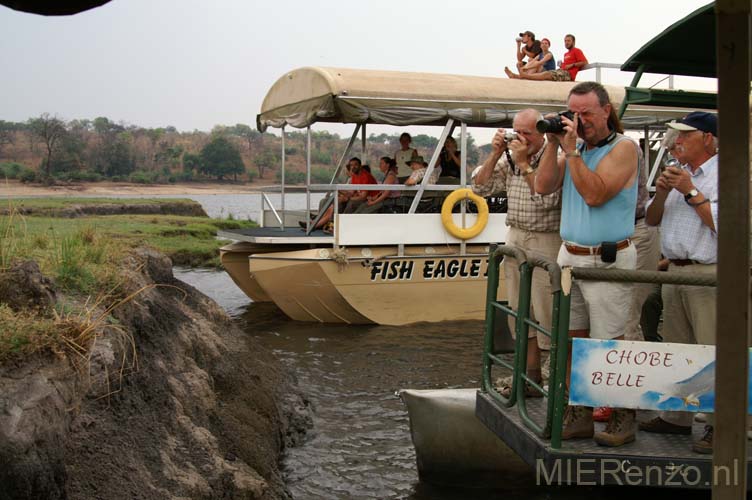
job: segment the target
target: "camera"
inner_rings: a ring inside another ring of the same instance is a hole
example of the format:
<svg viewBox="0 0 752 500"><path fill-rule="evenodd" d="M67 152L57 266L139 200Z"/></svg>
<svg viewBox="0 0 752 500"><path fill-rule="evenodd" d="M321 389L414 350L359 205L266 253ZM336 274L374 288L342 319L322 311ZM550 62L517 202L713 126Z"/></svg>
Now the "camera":
<svg viewBox="0 0 752 500"><path fill-rule="evenodd" d="M504 135L504 140L506 144L508 144L512 141L518 138L517 134L514 132L510 131L506 131Z"/></svg>
<svg viewBox="0 0 752 500"><path fill-rule="evenodd" d="M564 125L561 119L562 116L572 120L574 119L574 114L569 111L563 111L558 114L558 116L551 118L546 118L536 121L536 128L539 133L562 133Z"/></svg>

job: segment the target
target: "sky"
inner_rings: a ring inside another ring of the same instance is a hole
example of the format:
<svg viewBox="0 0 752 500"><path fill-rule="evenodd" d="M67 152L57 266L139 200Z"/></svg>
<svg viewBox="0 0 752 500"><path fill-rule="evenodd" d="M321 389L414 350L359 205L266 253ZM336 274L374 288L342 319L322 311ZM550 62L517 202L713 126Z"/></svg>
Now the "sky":
<svg viewBox="0 0 752 500"><path fill-rule="evenodd" d="M173 126L182 131L211 130L215 125L254 124L266 91L283 73L301 66L327 66L504 77L502 68L515 64L515 36L526 29L551 40L555 58L562 58L564 34L572 33L590 62L620 63L671 24L705 4L706 0L555 1L539 0L527 6L501 0L446 1L442 0L323 0L316 2L301 0L113 0L102 7L69 17L47 17L22 13L0 6L0 120L23 121L46 112L67 120L105 116L115 121L146 127ZM715 90L715 80L677 78L676 87ZM622 85L629 83L631 74L608 69L603 83ZM327 130L349 137L352 126L314 124L314 130ZM440 128L411 127L408 131L439 136ZM489 131L472 131L481 144L491 138ZM368 133L397 132L394 128L373 126ZM649 74L641 82L654 83L663 77Z"/></svg>

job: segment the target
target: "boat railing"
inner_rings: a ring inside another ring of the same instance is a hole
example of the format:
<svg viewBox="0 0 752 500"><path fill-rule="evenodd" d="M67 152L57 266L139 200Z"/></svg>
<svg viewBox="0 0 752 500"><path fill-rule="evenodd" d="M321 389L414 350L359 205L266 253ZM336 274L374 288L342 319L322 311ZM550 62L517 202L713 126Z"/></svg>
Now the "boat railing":
<svg viewBox="0 0 752 500"><path fill-rule="evenodd" d="M491 246L489 256L485 331L483 360L482 391L490 396L499 406L509 408L516 406L523 424L540 437L550 440L551 449L561 449L563 417L566 403L567 359L571 340L568 333L570 312L571 288L575 280L704 286L717 286L716 275L692 275L684 273L657 271L560 267L555 263L533 254L527 255L522 249L509 245ZM547 389L527 376L526 357L529 327L548 336L551 340L549 381ZM551 281L553 297L552 323L550 331L530 319L530 307L533 270L537 267L547 271ZM499 266L505 256L517 259L520 275L520 280L517 310L512 309L507 301L499 301L496 296L499 282ZM515 336L513 362L509 362L495 349L494 340L497 317L496 311L500 311L502 320L507 321L509 316L513 317ZM534 421L527 412L526 399L526 384L531 386L548 398L544 423ZM513 370L510 397L506 398L496 390L493 380L493 367Z"/></svg>

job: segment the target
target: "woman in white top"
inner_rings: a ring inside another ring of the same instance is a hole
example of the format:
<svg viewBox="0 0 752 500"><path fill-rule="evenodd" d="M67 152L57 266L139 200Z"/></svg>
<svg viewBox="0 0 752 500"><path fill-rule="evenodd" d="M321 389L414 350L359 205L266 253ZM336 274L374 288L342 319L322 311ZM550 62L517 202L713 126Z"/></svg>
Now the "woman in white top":
<svg viewBox="0 0 752 500"><path fill-rule="evenodd" d="M412 139L410 134L405 132L401 134L399 141L402 148L396 152L394 156L394 160L398 169L398 176L401 177L408 176L412 173L409 161L419 155L416 149L410 147L411 141Z"/></svg>

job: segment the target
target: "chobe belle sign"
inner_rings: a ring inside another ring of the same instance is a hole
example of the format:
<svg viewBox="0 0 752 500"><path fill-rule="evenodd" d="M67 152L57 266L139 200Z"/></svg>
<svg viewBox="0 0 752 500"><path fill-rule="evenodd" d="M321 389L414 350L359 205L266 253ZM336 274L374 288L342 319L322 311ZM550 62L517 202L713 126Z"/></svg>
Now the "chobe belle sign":
<svg viewBox="0 0 752 500"><path fill-rule="evenodd" d="M572 373L570 385L570 404L574 405L679 411L713 412L714 403L715 346L588 339L574 338L572 346ZM752 407L747 411L752 414Z"/></svg>

